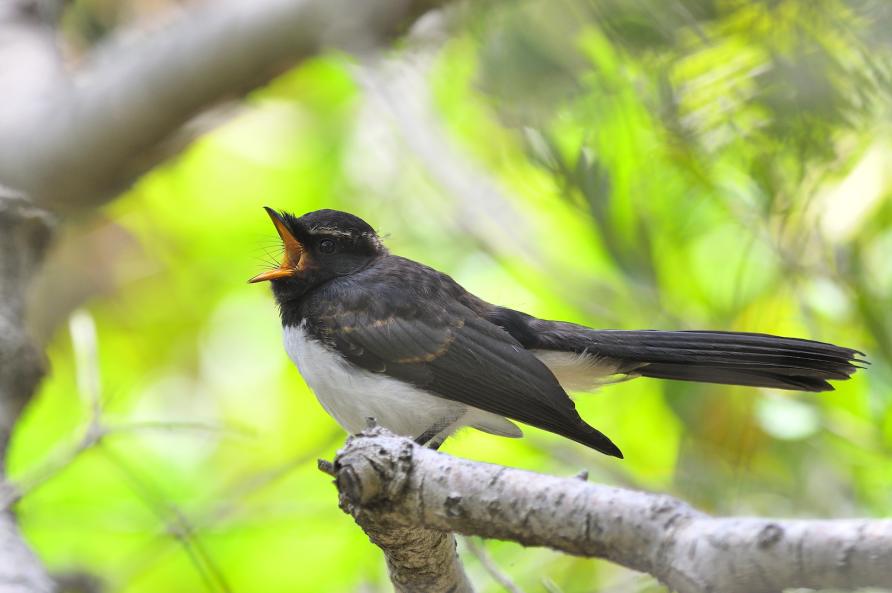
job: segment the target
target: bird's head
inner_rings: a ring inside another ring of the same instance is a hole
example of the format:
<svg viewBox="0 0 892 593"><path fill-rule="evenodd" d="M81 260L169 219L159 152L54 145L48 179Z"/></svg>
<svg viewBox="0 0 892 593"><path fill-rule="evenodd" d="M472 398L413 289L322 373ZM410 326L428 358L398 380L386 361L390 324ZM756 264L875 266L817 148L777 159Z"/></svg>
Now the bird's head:
<svg viewBox="0 0 892 593"><path fill-rule="evenodd" d="M283 243L284 252L280 266L249 279L251 283L270 281L276 298L280 302L299 297L315 287L335 277L348 275L363 268L375 259L385 254L386 250L372 227L360 218L349 213L327 209L310 212L299 217L265 207Z"/></svg>

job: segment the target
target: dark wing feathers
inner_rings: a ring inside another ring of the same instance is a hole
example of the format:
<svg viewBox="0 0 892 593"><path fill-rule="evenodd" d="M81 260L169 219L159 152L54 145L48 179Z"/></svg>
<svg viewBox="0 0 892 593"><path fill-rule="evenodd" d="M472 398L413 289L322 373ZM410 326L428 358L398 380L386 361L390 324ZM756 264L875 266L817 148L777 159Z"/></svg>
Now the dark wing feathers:
<svg viewBox="0 0 892 593"><path fill-rule="evenodd" d="M453 298L435 298L424 301L395 293L392 285L388 291L390 305L386 307L370 306L367 295L359 286L348 300L342 297L336 305L325 299L314 299L314 314L307 318L319 325L316 330L350 361L369 371L380 372L415 385L433 394L538 427L572 439L610 455L621 457L621 452L606 436L586 424L577 413L574 404L548 369L508 334ZM412 303L401 308L398 303Z"/></svg>

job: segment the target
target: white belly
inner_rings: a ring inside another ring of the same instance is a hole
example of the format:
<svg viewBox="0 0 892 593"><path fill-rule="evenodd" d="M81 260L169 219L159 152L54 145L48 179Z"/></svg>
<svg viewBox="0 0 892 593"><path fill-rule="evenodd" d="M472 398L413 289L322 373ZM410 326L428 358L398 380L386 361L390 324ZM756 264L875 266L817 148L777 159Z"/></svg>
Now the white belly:
<svg viewBox="0 0 892 593"><path fill-rule="evenodd" d="M346 430L353 435L366 427L368 418L374 418L378 424L400 435L416 438L439 423L443 425L443 438L461 426L469 425L504 436L520 436L519 429L502 417L433 395L409 384L384 375L363 370L350 363L340 355L308 336L303 325L284 327L284 343L286 351L325 410Z"/></svg>

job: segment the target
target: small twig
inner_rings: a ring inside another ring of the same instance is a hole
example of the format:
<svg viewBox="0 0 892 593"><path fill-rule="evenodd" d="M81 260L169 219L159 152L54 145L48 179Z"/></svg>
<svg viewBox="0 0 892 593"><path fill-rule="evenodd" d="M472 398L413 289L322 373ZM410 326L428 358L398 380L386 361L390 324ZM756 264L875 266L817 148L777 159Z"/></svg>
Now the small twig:
<svg viewBox="0 0 892 593"><path fill-rule="evenodd" d="M317 468L324 473L330 476L334 477L336 476L335 465L330 461L321 458L317 460Z"/></svg>
<svg viewBox="0 0 892 593"><path fill-rule="evenodd" d="M187 518L195 532L218 525L238 510L240 505L248 496L265 488L284 478L292 472L308 463L324 451L330 449L341 437L342 433L339 429L330 431L311 451L301 451L288 460L268 469L240 478L209 497L213 503L210 508L200 509L189 515L181 513L183 517ZM128 582L150 569L151 564L168 552L171 540L162 534L148 546L134 554L135 562L131 562L132 567L125 571L128 576L124 578L124 582ZM177 539L176 544L183 544Z"/></svg>
<svg viewBox="0 0 892 593"><path fill-rule="evenodd" d="M0 510L8 509L19 502L21 498L35 490L59 474L85 452L99 443L106 433L102 427L91 421L80 440L68 450L56 453L51 459L18 480L7 482L7 488L5 493L0 493Z"/></svg>
<svg viewBox="0 0 892 593"><path fill-rule="evenodd" d="M148 507L166 526L166 531L180 543L210 591L220 591L224 593L233 593L228 581L219 566L206 550L198 537L196 529L185 514L177 507L168 503L158 488L151 482L134 471L130 464L107 447L102 447L98 449L126 480L138 497L144 501Z"/></svg>
<svg viewBox="0 0 892 593"><path fill-rule="evenodd" d="M202 513L194 522L198 525L205 527L214 524L224 519L237 508L237 501L241 501L250 495L280 480L298 468L302 467L316 457L324 450L328 449L343 433L339 430L333 430L315 447L309 451L302 451L296 454L290 459L276 466L241 479L239 483L229 486L213 498L217 503L213 509ZM317 459L317 468L319 461L324 461Z"/></svg>
<svg viewBox="0 0 892 593"><path fill-rule="evenodd" d="M98 359L97 335L94 320L84 309L73 312L69 320L69 330L72 346L75 356L75 367L78 391L88 404L90 416L82 437L71 449L55 454L55 457L20 480L6 484L5 492L0 493L0 510L4 510L15 504L24 496L49 480L74 462L82 453L96 445L107 434L101 424L101 383Z"/></svg>
<svg viewBox="0 0 892 593"><path fill-rule="evenodd" d="M4 482L0 487L0 510L6 509L16 504L25 496L51 480L72 464L83 454L97 445L108 437L141 431L172 430L214 432L225 432L231 429L202 423L188 422L169 422L153 421L103 425L98 417L92 416L80 440L73 446L66 450L58 452L47 461L18 480Z"/></svg>
<svg viewBox="0 0 892 593"><path fill-rule="evenodd" d="M77 309L69 316L69 332L74 353L76 378L78 390L82 398L88 401L92 420L97 421L101 413L102 403L101 390L102 392L101 377L98 356L98 338L94 319L88 311L83 309Z"/></svg>
<svg viewBox="0 0 892 593"><path fill-rule="evenodd" d="M256 438L256 433L246 429L195 421L146 420L112 424L105 426L105 434L128 433L146 431L170 431L211 433L228 438Z"/></svg>
<svg viewBox="0 0 892 593"><path fill-rule="evenodd" d="M512 581L512 579L505 573L501 569L487 551L484 546L478 546L473 538L465 536L461 538L467 548L477 559L490 576L506 590L510 593L525 593L522 589Z"/></svg>

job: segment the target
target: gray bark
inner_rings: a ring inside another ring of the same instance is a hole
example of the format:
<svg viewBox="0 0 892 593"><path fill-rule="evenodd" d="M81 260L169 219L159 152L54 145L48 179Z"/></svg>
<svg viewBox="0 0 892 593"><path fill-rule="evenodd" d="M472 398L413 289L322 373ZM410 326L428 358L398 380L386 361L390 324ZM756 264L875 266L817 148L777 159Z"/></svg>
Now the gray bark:
<svg viewBox="0 0 892 593"><path fill-rule="evenodd" d="M385 553L393 564L388 537L409 530L453 532L514 541L529 546L544 546L575 555L602 558L651 575L680 593L772 593L798 587L852 589L867 587L892 588L892 520L802 520L711 517L672 497L592 484L579 479L555 477L456 458L427 449L375 427L351 439L335 459L334 470L342 508L353 515L374 542L386 541ZM454 579L452 568L444 562L441 578ZM419 587L400 590L424 591Z"/></svg>
<svg viewBox="0 0 892 593"><path fill-rule="evenodd" d="M384 505L394 497L400 497L408 484L405 478L411 470L414 443L406 439L392 439L390 443L397 448L388 451L394 455L374 457L374 451L357 450L352 453L339 454L334 468L341 509L352 516L368 536L384 553L391 579L397 593L474 593L457 553L455 537L447 531L426 528L418 524L401 522ZM332 469L320 462L325 471L332 473Z"/></svg>
<svg viewBox="0 0 892 593"><path fill-rule="evenodd" d="M23 408L35 390L44 372L44 357L28 335L25 319L25 290L42 257L50 235L50 224L48 215L34 207L20 195L0 186L0 487L9 487L5 482L5 456L12 430ZM51 590L51 581L22 539L11 513L3 507L0 511L0 593L42 592Z"/></svg>

